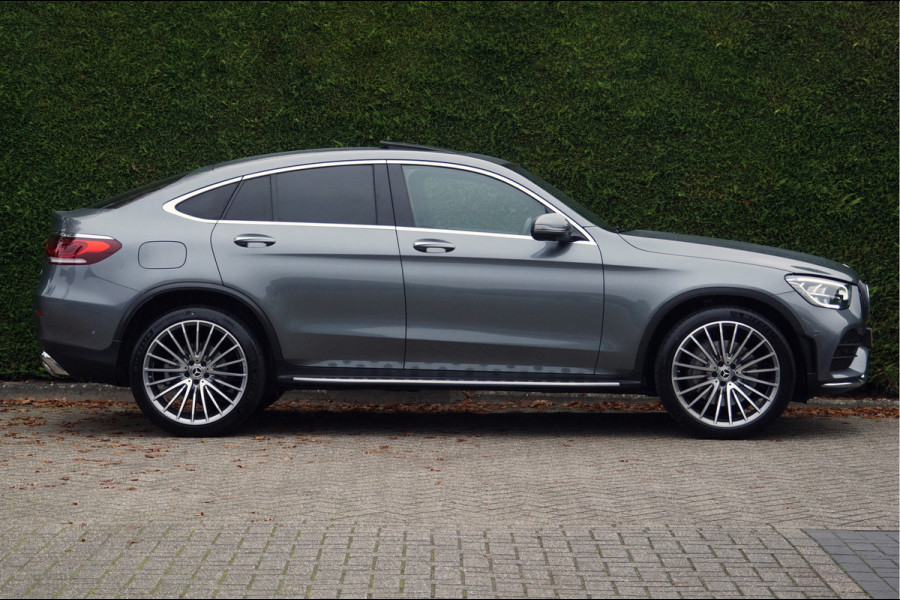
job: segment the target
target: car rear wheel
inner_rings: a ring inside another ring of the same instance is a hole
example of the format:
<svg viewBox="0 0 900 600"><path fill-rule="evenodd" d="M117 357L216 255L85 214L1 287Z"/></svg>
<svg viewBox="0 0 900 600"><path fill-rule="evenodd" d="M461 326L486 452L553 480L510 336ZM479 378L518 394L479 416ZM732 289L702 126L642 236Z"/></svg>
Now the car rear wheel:
<svg viewBox="0 0 900 600"><path fill-rule="evenodd" d="M690 316L676 325L663 342L657 361L656 379L661 401L673 419L700 437L739 439L761 431L781 415L791 398L794 384L794 365L788 342L776 327L764 317L752 311L735 307L705 309Z"/></svg>
<svg viewBox="0 0 900 600"><path fill-rule="evenodd" d="M263 375L266 371L262 353L256 340L237 318L215 309L204 307L193 307L176 310L160 317L145 330L133 352L130 368L132 391L142 411L156 424L167 431L181 436L207 436L223 434L233 430L253 414L260 402L266 388Z"/></svg>

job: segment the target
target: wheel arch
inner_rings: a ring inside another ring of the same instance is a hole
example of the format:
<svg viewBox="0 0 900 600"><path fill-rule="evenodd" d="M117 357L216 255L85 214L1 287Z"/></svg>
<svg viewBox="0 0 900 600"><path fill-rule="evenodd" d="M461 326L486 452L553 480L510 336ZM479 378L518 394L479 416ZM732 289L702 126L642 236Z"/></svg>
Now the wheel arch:
<svg viewBox="0 0 900 600"><path fill-rule="evenodd" d="M236 291L213 284L174 284L157 288L140 297L131 307L122 322L115 338L120 341L116 372L116 384L121 385L129 385L128 365L135 345L146 327L158 317L175 309L190 306L205 306L222 310L235 315L249 327L252 333L259 336L259 343L264 353L268 372L266 376L267 380L275 381L275 363L281 359L280 348L275 331L267 317L252 300Z"/></svg>
<svg viewBox="0 0 900 600"><path fill-rule="evenodd" d="M657 393L654 372L656 359L665 336L681 320L691 314L700 310L717 306L734 306L757 312L771 321L786 338L796 362L795 388L793 392L793 401L805 401L808 387L806 374L815 369L815 345L803 335L801 325L788 309L781 305L775 297L750 290L727 288L707 288L691 291L674 298L662 306L652 318L639 347L638 364L643 386L653 394Z"/></svg>

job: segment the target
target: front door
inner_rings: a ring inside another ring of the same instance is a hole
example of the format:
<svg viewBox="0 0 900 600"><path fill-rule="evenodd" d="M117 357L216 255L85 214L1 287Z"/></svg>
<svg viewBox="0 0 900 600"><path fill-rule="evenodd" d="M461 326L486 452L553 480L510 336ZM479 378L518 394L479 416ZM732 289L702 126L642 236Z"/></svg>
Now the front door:
<svg viewBox="0 0 900 600"><path fill-rule="evenodd" d="M405 285L407 326L405 368L419 370L589 375L594 372L600 342L603 305L603 276L600 252L595 243L587 240L564 243L537 241L530 236L530 224L539 215L552 210L523 188L475 169L411 164L392 170L392 185L398 202L397 186L404 185L413 226L399 226L397 232Z"/></svg>

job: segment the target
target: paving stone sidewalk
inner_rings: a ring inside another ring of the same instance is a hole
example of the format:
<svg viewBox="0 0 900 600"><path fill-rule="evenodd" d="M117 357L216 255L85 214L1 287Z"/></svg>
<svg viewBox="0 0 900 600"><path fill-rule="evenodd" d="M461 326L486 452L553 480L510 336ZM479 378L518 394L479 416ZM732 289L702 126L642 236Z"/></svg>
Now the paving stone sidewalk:
<svg viewBox="0 0 900 600"><path fill-rule="evenodd" d="M816 542L800 530L765 527L754 529L671 527L560 527L432 528L398 525L270 523L248 524L154 522L137 525L47 525L34 530L15 526L3 532L3 579L0 591L4 597L162 596L167 597L436 597L440 598L739 597L868 598L866 594Z"/></svg>
<svg viewBox="0 0 900 600"><path fill-rule="evenodd" d="M0 511L0 596L5 597L598 597L738 597L897 598L898 426L896 419L784 418L760 438L732 443L690 439L662 413L546 413L512 408L498 414L331 411L271 407L239 435L214 439L176 439L151 427L132 403L81 400L70 405L26 403L0 396ZM881 584L844 560L851 552L881 577Z"/></svg>
<svg viewBox="0 0 900 600"><path fill-rule="evenodd" d="M849 531L833 530L806 530L807 534L819 543L822 547L855 582L861 586L864 591L874 598L898 598L898 535L898 531Z"/></svg>

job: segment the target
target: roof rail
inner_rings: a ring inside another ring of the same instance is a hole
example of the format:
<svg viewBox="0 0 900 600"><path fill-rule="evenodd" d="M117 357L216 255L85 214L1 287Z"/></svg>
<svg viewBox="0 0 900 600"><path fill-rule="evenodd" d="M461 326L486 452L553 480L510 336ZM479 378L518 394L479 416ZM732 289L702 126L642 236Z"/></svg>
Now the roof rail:
<svg viewBox="0 0 900 600"><path fill-rule="evenodd" d="M460 152L452 150L430 146L399 142L387 141L380 141L380 147L387 149L415 150L452 153L456 154Z"/></svg>

